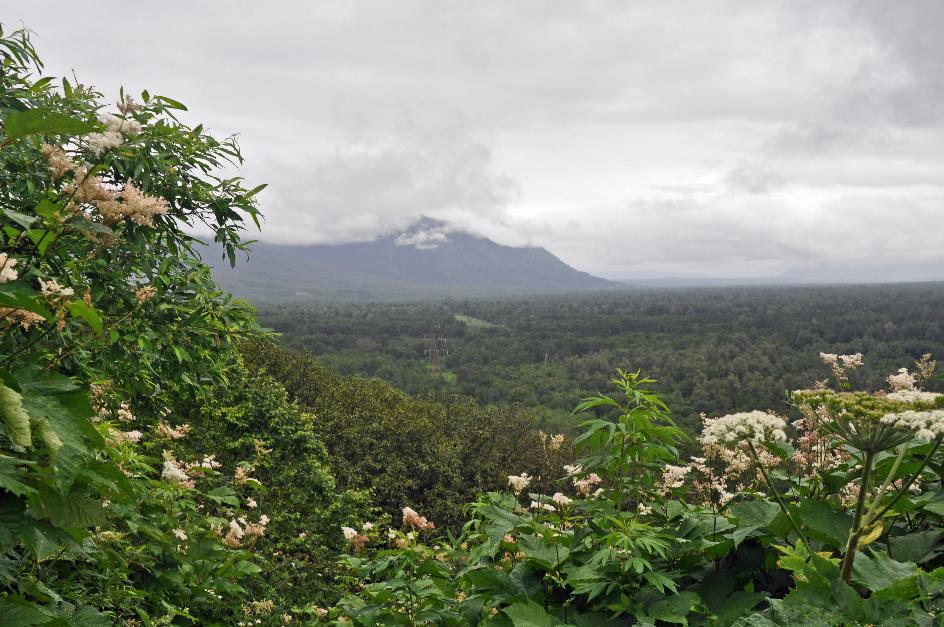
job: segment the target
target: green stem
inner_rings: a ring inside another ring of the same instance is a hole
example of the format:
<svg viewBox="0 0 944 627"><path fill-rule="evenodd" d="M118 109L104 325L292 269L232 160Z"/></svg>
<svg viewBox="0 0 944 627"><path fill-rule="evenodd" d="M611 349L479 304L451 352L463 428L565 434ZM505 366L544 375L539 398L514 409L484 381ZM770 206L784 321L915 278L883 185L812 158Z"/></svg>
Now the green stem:
<svg viewBox="0 0 944 627"><path fill-rule="evenodd" d="M871 521L881 501L882 497L892 482L908 450L908 446L902 445L893 465L870 505L866 507L865 517L867 525Z"/></svg>
<svg viewBox="0 0 944 627"><path fill-rule="evenodd" d="M804 543L809 547L809 542L790 512L787 507L783 499L774 485L766 469L760 460L756 450L752 441L748 440L749 449L769 489L773 494L778 504L793 528Z"/></svg>
<svg viewBox="0 0 944 627"><path fill-rule="evenodd" d="M884 514L891 510L904 495L921 474L929 462L940 446L944 435L936 437L932 449L928 453L917 470L903 486L894 499L879 512L871 517L871 521L877 520L884 516Z"/></svg>
<svg viewBox="0 0 944 627"><path fill-rule="evenodd" d="M868 451L865 456L859 496L852 528L849 535L841 567L841 577L843 581L848 582L851 576L854 560L862 530L862 523L865 507L865 502L867 498L874 460L874 452Z"/></svg>

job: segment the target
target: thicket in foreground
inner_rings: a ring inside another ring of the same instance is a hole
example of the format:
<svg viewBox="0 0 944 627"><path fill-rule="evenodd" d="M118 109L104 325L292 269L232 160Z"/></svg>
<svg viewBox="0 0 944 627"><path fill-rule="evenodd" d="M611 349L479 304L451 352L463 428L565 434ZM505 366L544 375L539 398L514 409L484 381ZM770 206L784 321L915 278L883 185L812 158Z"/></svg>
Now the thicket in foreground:
<svg viewBox="0 0 944 627"><path fill-rule="evenodd" d="M404 510L403 529L376 529L354 536L348 558L351 591L329 615L358 624L621 625L935 625L944 606L942 461L938 453L944 433L944 396L918 389L934 369L929 357L917 363L915 374L904 370L888 378L891 389L870 394L848 391L847 372L861 364L862 355L822 355L834 375L835 390L820 382L816 389L795 391L791 396L800 416L793 421L757 410L703 420L701 456L679 461L676 446L683 434L673 426L663 403L647 388L653 380L622 371L614 381L621 396L596 395L579 406L578 411L613 411L585 422L577 445L585 457L567 468L557 493L528 492L528 476L509 476L509 493L488 493L472 504L464 535L455 542L423 541L424 527L413 511Z"/></svg>
<svg viewBox="0 0 944 627"><path fill-rule="evenodd" d="M340 541L323 535L329 516L332 531L350 515L365 515L363 494L337 492L323 448L311 433L310 422L273 382L247 373L238 358L237 343L260 334L250 309L218 291L184 227L202 224L231 258L243 247L239 236L246 220L258 221L254 197L261 188L245 189L240 179L218 174L243 160L233 138L221 141L176 119L181 103L143 92L139 103L123 94L115 109L107 111L93 88L36 76L42 66L25 30L6 35L0 29L0 499L0 625L224 624L287 621L298 592L310 603L334 598L333 583L293 572L330 572ZM287 571L282 563L295 561L300 569Z"/></svg>

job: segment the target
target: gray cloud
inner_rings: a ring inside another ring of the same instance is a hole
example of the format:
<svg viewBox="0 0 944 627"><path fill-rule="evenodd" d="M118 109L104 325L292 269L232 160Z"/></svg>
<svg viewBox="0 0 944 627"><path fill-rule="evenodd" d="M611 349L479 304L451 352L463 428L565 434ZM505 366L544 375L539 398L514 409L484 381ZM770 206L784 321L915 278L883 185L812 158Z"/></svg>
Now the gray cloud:
<svg viewBox="0 0 944 627"><path fill-rule="evenodd" d="M80 77L113 94L119 85L165 93L189 103L195 119L221 134L240 132L249 178L271 183L260 197L267 217L263 238L280 241L331 242L369 238L403 229L424 214L508 243L543 245L580 268L617 276L664 274L765 275L802 265L942 259L944 246L936 218L944 201L944 39L944 6L934 0L891 4L879 0L719 2L668 0L638 3L607 1L444 2L436 0L259 3L246 1L164 2L161 12L115 0L86 5L38 0L5 10L6 24L21 20L36 32L50 75L76 70Z"/></svg>

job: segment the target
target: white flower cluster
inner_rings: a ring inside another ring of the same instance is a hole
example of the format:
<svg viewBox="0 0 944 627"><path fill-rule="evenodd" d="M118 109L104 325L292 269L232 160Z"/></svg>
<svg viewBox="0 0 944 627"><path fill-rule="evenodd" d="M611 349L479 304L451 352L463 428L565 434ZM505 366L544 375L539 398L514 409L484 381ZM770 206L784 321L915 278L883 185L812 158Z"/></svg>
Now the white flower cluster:
<svg viewBox="0 0 944 627"><path fill-rule="evenodd" d="M74 295L74 291L72 288L64 287L58 283L54 278L47 281L40 279L39 280L42 295L47 298L70 297Z"/></svg>
<svg viewBox="0 0 944 627"><path fill-rule="evenodd" d="M663 472L659 488L660 493L667 494L673 489L681 488L684 484L686 475L691 471L691 467L685 466L666 465Z"/></svg>
<svg viewBox="0 0 944 627"><path fill-rule="evenodd" d="M887 377L887 381L892 389L892 390L896 391L913 390L915 385L915 379L913 375L909 373L908 368L900 368L897 374L892 374Z"/></svg>
<svg viewBox="0 0 944 627"><path fill-rule="evenodd" d="M918 438L930 441L944 434L944 410L932 410L928 411L909 411L893 414L887 414L880 419L882 423L906 428L914 432Z"/></svg>
<svg viewBox="0 0 944 627"><path fill-rule="evenodd" d="M554 512L556 508L552 505L544 503L541 503L537 501L531 501L530 506L531 509L539 509L550 512Z"/></svg>
<svg viewBox="0 0 944 627"><path fill-rule="evenodd" d="M726 443L735 443L747 440L757 444L761 444L767 441L786 441L786 435L784 429L786 424L783 418L768 413L756 410L749 412L743 412L726 415L718 418L705 420L701 441L706 445L718 445Z"/></svg>
<svg viewBox="0 0 944 627"><path fill-rule="evenodd" d="M97 156L110 149L120 147L124 140L123 134L138 134L141 130L141 125L136 120L123 118L111 114L107 114L101 118L107 128L106 132L98 133L92 133L85 136L85 139L88 143L90 150Z"/></svg>
<svg viewBox="0 0 944 627"><path fill-rule="evenodd" d="M576 479L572 482L579 495L586 497L590 493L591 489L601 483L602 479L595 473L590 473L587 477L580 479Z"/></svg>
<svg viewBox="0 0 944 627"><path fill-rule="evenodd" d="M435 525L432 521L428 521L426 517L419 515L416 511L409 507L404 507L402 510L402 526L422 530L431 529L435 529Z"/></svg>
<svg viewBox="0 0 944 627"><path fill-rule="evenodd" d="M516 495L520 495L522 491L528 487L532 478L527 473L523 473L517 476L513 475L509 475L508 478L509 485Z"/></svg>
<svg viewBox="0 0 944 627"><path fill-rule="evenodd" d="M194 483L190 477L179 464L175 459L165 459L162 472L162 478L169 483L186 487L194 487Z"/></svg>
<svg viewBox="0 0 944 627"><path fill-rule="evenodd" d="M571 499L562 493L558 492L552 496L552 500L561 508L571 503Z"/></svg>
<svg viewBox="0 0 944 627"><path fill-rule="evenodd" d="M922 402L933 402L942 395L940 393L923 391L910 389L903 389L887 394L886 398L890 400L912 404Z"/></svg>
<svg viewBox="0 0 944 627"><path fill-rule="evenodd" d="M18 278L18 274L14 267L18 260L9 257L6 253L0 253L0 284L16 280Z"/></svg>
<svg viewBox="0 0 944 627"><path fill-rule="evenodd" d="M542 444L550 450L555 451L560 449L564 442L565 438L564 434L555 434L551 436L540 430L538 434L542 442Z"/></svg>

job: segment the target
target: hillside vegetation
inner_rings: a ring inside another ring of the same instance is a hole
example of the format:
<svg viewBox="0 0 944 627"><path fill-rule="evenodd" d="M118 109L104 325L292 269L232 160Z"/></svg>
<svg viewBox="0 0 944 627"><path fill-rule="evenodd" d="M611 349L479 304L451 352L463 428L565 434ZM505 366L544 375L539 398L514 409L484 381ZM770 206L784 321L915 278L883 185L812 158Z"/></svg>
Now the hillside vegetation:
<svg viewBox="0 0 944 627"><path fill-rule="evenodd" d="M309 625L480 625L525 627L564 625L935 625L944 609L944 458L944 396L929 389L939 383L932 355L895 363L889 374L863 376L870 359L858 352L808 354L819 368L780 412L760 411L739 396L737 413L708 412L691 438L676 425L655 381L638 371L617 370L605 389L579 402L574 436L536 430L528 412L482 406L466 399L414 397L381 381L333 373L304 353L284 351L256 322L252 308L221 291L196 253L191 227L207 228L232 262L244 251L243 229L259 222L257 192L233 174L243 160L234 138L221 140L178 120L183 103L146 92L110 105L90 86L42 77L42 65L26 31L0 32L0 620L2 626ZM499 335L514 325L471 307L448 313L448 322ZM928 321L935 307L932 294L919 320Z"/></svg>
<svg viewBox="0 0 944 627"><path fill-rule="evenodd" d="M640 368L659 380L659 389L681 425L692 434L700 428L700 413L732 412L747 406L783 411L789 407L787 393L820 377L819 351L868 354L869 361L852 375L854 384L867 390L879 387L887 374L927 353L944 354L944 283L871 286L636 290L623 293L435 303L334 305L259 305L259 322L281 333L284 345L313 352L321 363L341 373L380 378L412 394L464 395L486 404L515 404L536 415L547 430L569 430L576 424L570 414L575 399L605 388L615 368ZM428 351L433 334L444 351L441 374L432 368ZM940 383L932 381L930 389L941 390Z"/></svg>

